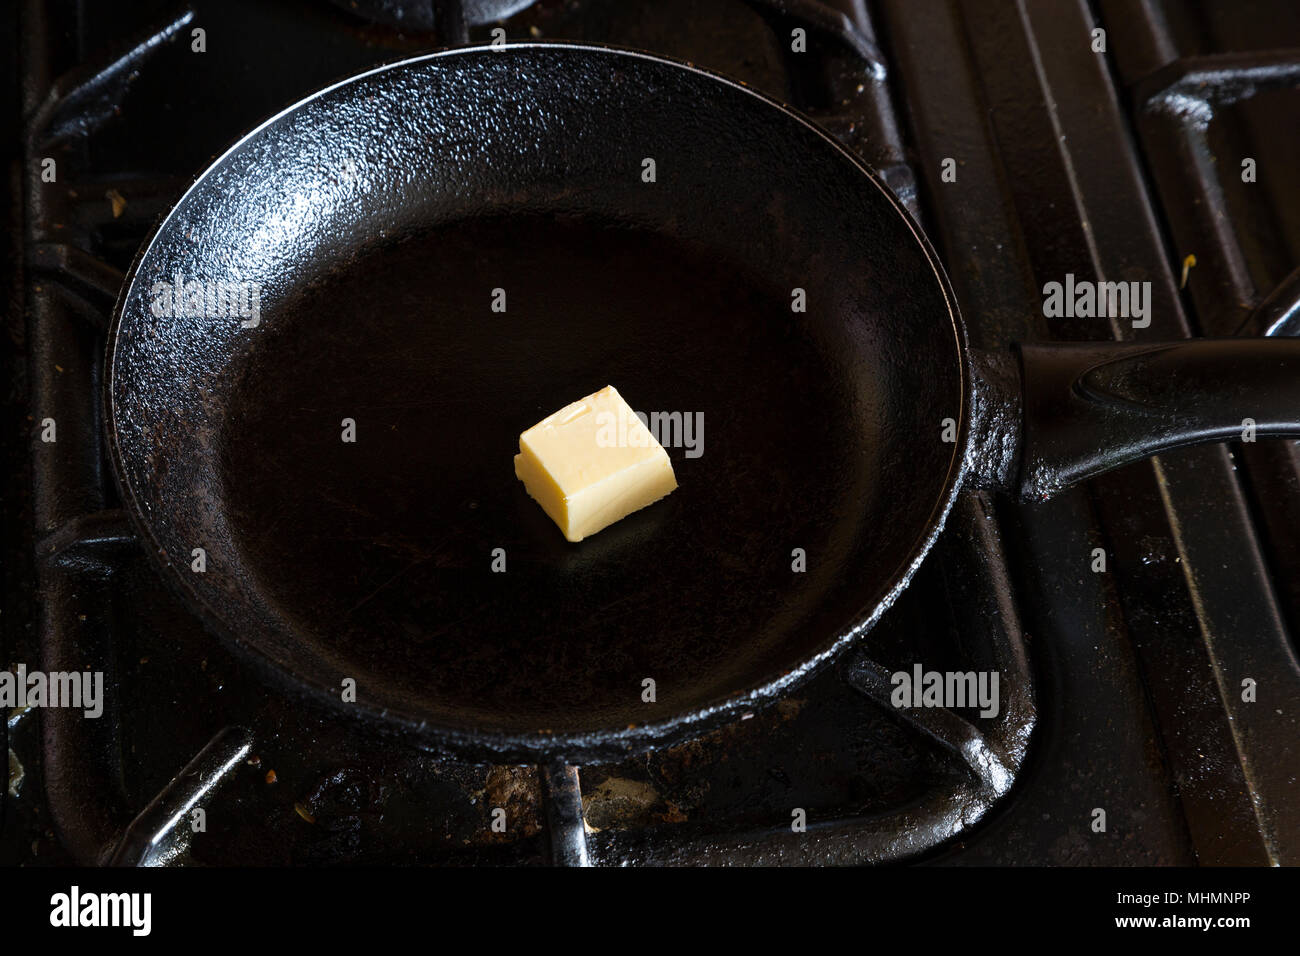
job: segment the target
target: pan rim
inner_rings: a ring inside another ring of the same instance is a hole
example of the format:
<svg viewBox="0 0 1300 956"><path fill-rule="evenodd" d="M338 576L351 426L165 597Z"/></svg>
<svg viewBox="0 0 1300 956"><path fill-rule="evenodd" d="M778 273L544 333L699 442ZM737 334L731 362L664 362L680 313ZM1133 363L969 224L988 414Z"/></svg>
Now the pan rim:
<svg viewBox="0 0 1300 956"><path fill-rule="evenodd" d="M412 733L423 745L473 758L555 759L609 757L666 746L700 734L774 702L841 656L872 628L908 586L943 529L970 467L972 378L967 331L948 278L931 243L905 207L865 160L792 106L741 81L683 60L620 45L556 40L531 40L455 47L391 61L334 82L276 112L239 137L199 172L142 244L123 280L107 331L102 380L101 405L106 444L114 478L128 516L143 547L169 583L200 616L201 625L292 687L330 704L331 710ZM189 196L230 157L280 120L335 91L371 77L449 57L486 55L499 56L539 49L627 57L693 73L748 95L784 117L793 119L854 166L882 195L903 221L933 272L946 305L958 361L959 391L959 432L940 492L924 527L895 571L875 591L864 590L863 615L843 631L819 642L819 649L791 669L711 703L644 724L569 732L480 730L432 723L409 713L359 702L340 709L337 690L301 673L235 631L166 554L146 520L142 499L131 484L117 436L118 404L114 397L117 349L125 305L140 268Z"/></svg>

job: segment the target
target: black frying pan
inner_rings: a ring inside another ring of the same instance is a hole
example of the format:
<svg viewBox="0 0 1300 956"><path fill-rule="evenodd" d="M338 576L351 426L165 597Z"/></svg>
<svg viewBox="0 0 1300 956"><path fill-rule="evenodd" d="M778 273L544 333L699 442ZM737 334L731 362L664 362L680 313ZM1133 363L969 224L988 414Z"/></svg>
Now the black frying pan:
<svg viewBox="0 0 1300 956"><path fill-rule="evenodd" d="M364 74L309 98L250 133L196 181L138 258L119 302L107 352L107 429L124 499L171 577L223 635L341 707L477 756L594 758L694 733L782 693L864 634L910 580L964 482L1004 486L1031 496L1169 446L1228 437L1250 416L1263 434L1296 432L1298 347L1281 341L1025 349L1005 356L971 355L948 283L925 237L861 161L807 121L748 88L680 63L601 47L519 43L424 56ZM704 413L703 455L670 448L680 490L578 545L567 543L513 475L517 434L554 410L609 383L641 410ZM206 302L196 318L158 296L175 278L260 283L260 323L251 328ZM345 678L357 681L357 703L340 702ZM506 290L506 312L493 312L494 289ZM804 289L806 312L792 311L793 289ZM206 550L206 571L193 571L193 549ZM807 571L792 571L794 548L806 553ZM506 553L506 573L491 570L496 548ZM355 442L342 441L343 419L355 421Z"/></svg>

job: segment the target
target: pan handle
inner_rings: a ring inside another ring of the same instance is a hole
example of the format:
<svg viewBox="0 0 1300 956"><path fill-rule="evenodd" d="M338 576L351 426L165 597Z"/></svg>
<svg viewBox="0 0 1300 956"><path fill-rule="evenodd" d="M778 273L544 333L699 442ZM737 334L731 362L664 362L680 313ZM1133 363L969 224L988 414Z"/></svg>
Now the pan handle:
<svg viewBox="0 0 1300 956"><path fill-rule="evenodd" d="M1003 488L1026 500L1042 500L1075 483L1120 466L1173 448L1200 443L1272 437L1300 437L1300 340L1241 338L1233 339L1196 339L1154 344L1104 343L1023 344L1006 353L972 352L974 387L970 480L975 486Z"/></svg>

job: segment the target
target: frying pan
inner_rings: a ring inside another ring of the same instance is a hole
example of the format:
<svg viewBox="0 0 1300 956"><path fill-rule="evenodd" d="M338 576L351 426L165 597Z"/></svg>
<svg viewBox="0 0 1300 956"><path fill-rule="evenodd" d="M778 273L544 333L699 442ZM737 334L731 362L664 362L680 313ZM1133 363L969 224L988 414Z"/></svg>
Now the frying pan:
<svg viewBox="0 0 1300 956"><path fill-rule="evenodd" d="M580 762L674 741L776 698L863 636L902 590L936 538L961 486L999 487L1032 499L1118 464L1183 444L1231 438L1252 418L1259 436L1298 434L1300 347L1280 340L1024 347L1001 354L972 353L938 257L910 217L860 160L808 121L754 90L683 63L601 46L532 43L447 51L378 68L315 94L249 133L198 178L139 254L118 302L108 344L105 405L109 446L125 504L170 579L216 631L298 687L418 741L482 758ZM680 490L579 544L568 544L513 476L517 434L558 407L611 383L640 411L681 414L706 426L691 449L669 442ZM256 283L259 311L233 314L202 283Z"/></svg>

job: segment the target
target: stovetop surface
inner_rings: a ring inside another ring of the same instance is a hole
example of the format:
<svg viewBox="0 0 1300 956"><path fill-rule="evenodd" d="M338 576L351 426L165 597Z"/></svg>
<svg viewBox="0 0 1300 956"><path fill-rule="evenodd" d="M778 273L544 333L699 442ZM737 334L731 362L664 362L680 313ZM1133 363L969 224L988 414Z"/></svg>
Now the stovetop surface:
<svg viewBox="0 0 1300 956"><path fill-rule="evenodd" d="M1291 627L1298 609L1296 442L1186 450L1126 468L1048 503L1026 506L968 493L917 579L854 655L768 710L681 746L580 770L589 839L597 862L864 862L1150 864L1296 862L1300 855L1296 716L1300 687ZM178 856L198 863L525 863L549 859L537 769L466 764L352 724L279 686L210 636L129 539L97 436L97 368L113 286L158 218L215 155L266 116L340 77L449 41L490 41L494 22L446 29L398 28L326 2L136 3L124 9L51 0L25 3L12 24L20 58L5 105L26 127L10 154L6 228L8 371L3 432L16 467L4 488L6 662L103 661L116 692L110 715L93 728L50 712L11 714L2 859L35 865L105 860L133 819L223 727L246 727L251 747L208 802L208 826ZM509 37L605 42L652 50L737 77L806 111L877 167L938 245L976 346L999 349L1011 341L1261 334L1300 255L1297 184L1300 17L1286 4L1162 4L879 0L869 3L542 1L502 22ZM937 670L999 669L1009 704L996 719L894 710L880 676L918 664ZM1043 318L1041 287L1066 275L1151 281L1154 321L1144 330L1095 320ZM56 407L73 423L56 461L36 447L33 425ZM809 54L787 51L791 29L808 31ZM40 183L40 158L58 159L58 182ZM1253 184L1236 174L1248 156L1261 172ZM1256 703L1240 699L1245 678L1259 682ZM193 28L205 30L206 52L191 51ZM793 810L815 825L792 834ZM493 809L505 808L506 831L493 829ZM411 3L409 25L429 11Z"/></svg>

